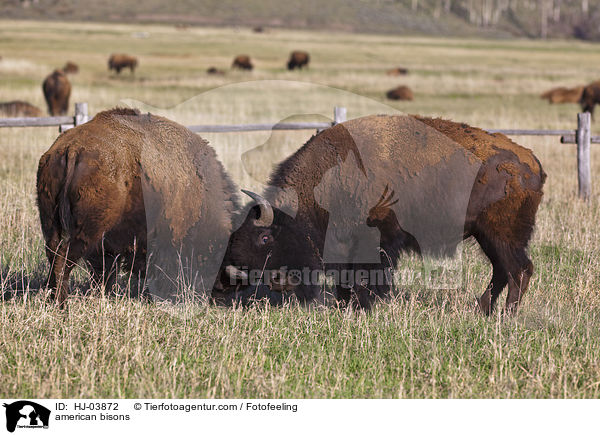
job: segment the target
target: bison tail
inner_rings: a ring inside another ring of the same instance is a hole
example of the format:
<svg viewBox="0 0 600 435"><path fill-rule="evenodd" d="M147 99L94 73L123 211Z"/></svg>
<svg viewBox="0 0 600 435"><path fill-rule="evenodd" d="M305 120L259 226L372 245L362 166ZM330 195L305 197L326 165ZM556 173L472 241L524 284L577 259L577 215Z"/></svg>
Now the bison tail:
<svg viewBox="0 0 600 435"><path fill-rule="evenodd" d="M69 237L72 226L72 219L71 206L68 193L73 179L77 157L76 152L69 150L66 155L66 169L64 181L61 191L59 195L60 201L58 208L61 226L64 234Z"/></svg>

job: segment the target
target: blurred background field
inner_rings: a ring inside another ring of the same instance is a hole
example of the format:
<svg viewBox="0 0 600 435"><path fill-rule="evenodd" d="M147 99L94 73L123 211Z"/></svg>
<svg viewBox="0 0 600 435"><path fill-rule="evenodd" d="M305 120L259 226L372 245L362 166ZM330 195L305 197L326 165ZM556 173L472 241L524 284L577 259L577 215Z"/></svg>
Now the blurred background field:
<svg viewBox="0 0 600 435"><path fill-rule="evenodd" d="M530 251L536 270L519 316L484 319L475 310L475 296L481 294L492 273L488 262L473 243L463 244L464 282L461 290L434 292L415 286L369 313L342 312L334 308L260 308L230 310L195 303L177 308L96 296L74 297L66 315L31 295L0 303L0 395L4 397L564 397L598 397L600 392L600 285L598 188L587 205L578 200L575 145L561 145L556 138L516 138L516 142L533 149L549 175ZM347 106L349 119L371 113L414 113L447 118L486 128L575 128L577 104L551 105L538 96L550 87L582 85L599 78L600 52L595 44L578 41L547 41L376 35L272 29L259 34L246 27L180 28L170 25L112 24L64 22L0 21L0 101L23 99L45 109L41 87L42 78L69 60L79 64L80 72L72 77L71 113L74 102L88 102L90 113L127 103L186 124L277 122L292 116L319 120L332 116L333 106ZM43 287L47 268L35 202L35 174L39 157L58 136L55 128L0 129L0 253L2 290ZM315 132L301 132L204 134L240 187L259 190L272 165L302 145ZM139 57L139 67L133 75L126 70L118 76L106 69L109 54L122 51ZM312 58L308 70L289 72L284 66L292 49L308 50ZM416 95L413 102L386 102L385 91L400 84L410 86ZM279 151L262 159L240 160L240 155L268 141ZM249 54L256 68L251 72L229 70L234 55ZM409 69L407 76L389 77L384 71L401 66ZM598 151L592 145L592 176L599 174ZM225 69L225 76L208 76L209 66ZM85 283L86 273L82 269L75 280ZM416 266L409 258L404 267Z"/></svg>

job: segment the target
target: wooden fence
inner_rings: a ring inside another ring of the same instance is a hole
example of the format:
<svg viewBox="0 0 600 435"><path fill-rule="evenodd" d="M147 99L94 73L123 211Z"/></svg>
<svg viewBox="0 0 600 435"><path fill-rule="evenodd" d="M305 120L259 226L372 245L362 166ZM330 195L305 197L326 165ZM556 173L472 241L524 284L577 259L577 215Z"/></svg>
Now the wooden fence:
<svg viewBox="0 0 600 435"><path fill-rule="evenodd" d="M573 130L539 130L517 129L485 129L491 133L500 133L510 136L560 136L562 144L577 144L578 196L587 201L591 194L591 180L590 147L591 143L600 143L600 136L591 136L591 117L588 112L577 114L577 128ZM322 130L342 122L346 121L347 112L345 107L335 107L333 122L244 124L230 125L192 125L187 127L192 131L198 133L216 133L282 130ZM75 103L75 116L68 116L37 118L0 118L0 127L58 126L61 132L75 126L83 124L89 120L87 103Z"/></svg>

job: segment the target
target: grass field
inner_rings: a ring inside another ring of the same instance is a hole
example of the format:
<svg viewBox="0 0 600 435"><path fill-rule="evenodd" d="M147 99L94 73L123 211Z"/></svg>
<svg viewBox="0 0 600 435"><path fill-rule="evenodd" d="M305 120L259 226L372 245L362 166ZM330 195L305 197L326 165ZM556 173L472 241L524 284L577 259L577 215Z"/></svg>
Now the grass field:
<svg viewBox="0 0 600 435"><path fill-rule="evenodd" d="M322 307L226 309L200 304L165 306L94 295L72 298L65 314L31 293L0 303L0 397L235 397L280 398L286 397L519 398L600 398L600 232L596 230L600 215L597 188L588 205L577 199L576 157L574 145L560 145L557 138L515 138L521 144L532 148L549 174L530 251L536 270L518 315L510 319L499 315L486 320L475 309L475 296L481 294L492 273L486 258L472 242L463 245L464 281L461 290L436 292L416 285L367 314ZM79 64L81 72L72 78L72 101L88 101L91 114L130 99L185 124L267 122L302 114L306 118L331 117L333 105L345 105L350 118L366 114L398 111L440 116L489 128L575 128L577 105L549 105L538 96L549 87L578 85L596 79L600 53L596 45L570 41L491 40L377 36L273 30L261 35L247 29L195 28L183 31L173 27L0 21L0 101L22 99L44 108L40 82L53 69L70 60ZM0 254L2 291L43 287L47 270L35 201L35 175L38 159L58 135L55 128L1 129L0 134ZM302 145L314 132L205 134L239 186L259 190L272 164ZM118 77L107 71L106 60L112 51L138 55L141 65L133 77L127 71ZM306 49L312 56L309 70L289 73L284 65L291 49ZM410 86L416 95L413 102L385 103L384 92L400 83ZM257 67L250 73L228 71L233 56L247 52ZM268 141L278 150L270 158L240 160L240 155ZM407 77L387 77L384 70L400 65L411 69ZM205 75L208 66L228 69L223 78ZM592 149L592 174L599 174L598 152ZM74 285L86 285L86 272L79 270Z"/></svg>

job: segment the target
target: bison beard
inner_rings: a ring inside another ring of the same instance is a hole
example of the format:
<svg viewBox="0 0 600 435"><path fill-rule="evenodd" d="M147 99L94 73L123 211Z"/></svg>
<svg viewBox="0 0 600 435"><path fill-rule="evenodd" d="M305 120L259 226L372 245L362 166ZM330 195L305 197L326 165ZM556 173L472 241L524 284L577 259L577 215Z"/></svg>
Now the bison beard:
<svg viewBox="0 0 600 435"><path fill-rule="evenodd" d="M221 261L231 229L231 215L236 207L235 188L208 143L182 126L163 118L127 109L113 109L96 115L90 122L64 132L40 159L37 180L37 200L50 270L48 284L61 307L67 298L69 274L81 258L90 268L95 282L110 290L115 282L119 266L135 278L129 290L133 297L144 288L145 279L153 295L171 299L179 288L178 273L189 266L190 273L198 273L198 278L213 281ZM201 291L201 284L196 287L195 276L185 282Z"/></svg>
<svg viewBox="0 0 600 435"><path fill-rule="evenodd" d="M490 314L503 288L508 285L507 310L516 310L534 269L526 251L534 225L545 176L539 162L531 152L499 134L492 135L473 127L448 121L410 116L370 116L339 124L316 135L275 170L263 197L251 194L257 204L249 208L245 219L231 236L216 287L216 296L248 291L245 280L249 270L348 270L385 273L387 268L395 269L401 253L412 250L430 256L451 255L460 241L473 236L493 265L492 280L479 300L481 311ZM368 280L348 286L336 283L336 298L343 304L352 303L367 309L377 298L385 298L390 293L391 282L375 283ZM283 284L265 283L282 292L283 300L292 295L302 301L311 301L321 295L321 285L313 282L292 285L284 280Z"/></svg>

